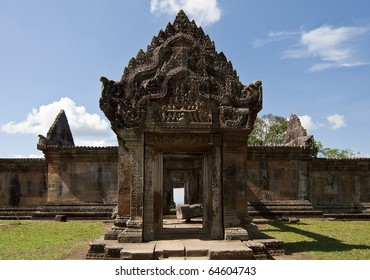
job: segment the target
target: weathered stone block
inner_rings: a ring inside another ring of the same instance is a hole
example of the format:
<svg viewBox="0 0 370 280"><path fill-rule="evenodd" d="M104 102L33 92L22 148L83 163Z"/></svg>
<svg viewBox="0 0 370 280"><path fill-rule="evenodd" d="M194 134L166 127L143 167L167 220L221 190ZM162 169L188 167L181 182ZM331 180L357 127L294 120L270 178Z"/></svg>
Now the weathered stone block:
<svg viewBox="0 0 370 280"><path fill-rule="evenodd" d="M249 239L249 235L247 231L244 228L240 227L234 227L232 228L225 228L225 240L240 240L242 241L247 240Z"/></svg>
<svg viewBox="0 0 370 280"><path fill-rule="evenodd" d="M203 206L200 204L191 204L193 205L185 204L178 204L176 207L176 214L178 219L184 219L188 220L192 218L201 217L203 216Z"/></svg>
<svg viewBox="0 0 370 280"><path fill-rule="evenodd" d="M135 243L142 242L142 229L134 228L127 228L122 232L120 233L118 237L118 241L124 243Z"/></svg>
<svg viewBox="0 0 370 280"><path fill-rule="evenodd" d="M179 240L173 240L169 241L158 241L156 246L155 249L155 259L163 259L175 257L184 257L185 255L185 247L183 242Z"/></svg>
<svg viewBox="0 0 370 280"><path fill-rule="evenodd" d="M67 220L67 216L65 215L56 215L55 217L55 221L60 222L66 222Z"/></svg>
<svg viewBox="0 0 370 280"><path fill-rule="evenodd" d="M233 241L227 241L219 243L215 243L216 245L214 248L210 249L209 256L210 260L221 260L225 259L232 260L232 259L236 260L240 260L253 259L253 250L249 248L242 243L243 242Z"/></svg>
<svg viewBox="0 0 370 280"><path fill-rule="evenodd" d="M154 258L154 251L156 247L156 242L150 242L148 243L122 243L123 248L122 249L120 255L121 253L121 259L126 260L153 260Z"/></svg>
<svg viewBox="0 0 370 280"><path fill-rule="evenodd" d="M117 244L110 244L106 245L104 251L105 249L105 259L120 259L121 254L120 253L122 249L122 245L119 243L115 243Z"/></svg>

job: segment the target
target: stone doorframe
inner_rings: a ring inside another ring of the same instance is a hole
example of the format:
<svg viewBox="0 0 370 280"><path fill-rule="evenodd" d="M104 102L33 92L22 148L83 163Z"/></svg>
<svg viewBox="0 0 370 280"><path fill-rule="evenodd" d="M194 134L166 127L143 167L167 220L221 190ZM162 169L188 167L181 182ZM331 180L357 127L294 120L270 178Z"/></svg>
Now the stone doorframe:
<svg viewBox="0 0 370 280"><path fill-rule="evenodd" d="M164 134L147 133L145 137L145 154L144 173L145 187L143 197L143 241L163 239L186 238L217 239L224 239L223 222L222 195L222 175L221 134L178 133ZM175 229L163 228L162 204L163 202L163 163L168 157L182 159L201 158L203 173L203 203L204 207L203 228Z"/></svg>

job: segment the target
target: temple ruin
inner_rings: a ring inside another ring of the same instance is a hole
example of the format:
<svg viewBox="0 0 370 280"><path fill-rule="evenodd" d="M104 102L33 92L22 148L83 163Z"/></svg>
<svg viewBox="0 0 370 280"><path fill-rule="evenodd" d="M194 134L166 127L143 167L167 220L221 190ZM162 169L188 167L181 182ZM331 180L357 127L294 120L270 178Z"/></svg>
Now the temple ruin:
<svg viewBox="0 0 370 280"><path fill-rule="evenodd" d="M79 147L75 145L66 114L61 111L46 136L39 135L38 149L44 153L44 159L0 159L0 218L52 219L57 215L63 215L70 219L113 219L115 224L102 240L92 242L88 257L99 259L162 258L164 253L157 248L153 253L152 242L171 239L202 240L225 242L237 241L245 247L237 256L229 256L218 251L212 258L262 258L283 252L279 241L268 239L263 240L252 221L254 217L272 218L293 217L326 217L364 219L370 219L370 158L342 159L313 158L313 137L308 135L295 114L290 118L284 146L248 146L247 141L258 113L262 108L262 81L256 81L246 85L242 84L231 63L222 52L217 52L212 41L195 22L188 19L184 12L180 11L173 22L153 38L146 51L141 50L129 61L120 81L112 81L102 76L102 92L100 107L110 122L118 141L118 147ZM128 244L149 244L146 253L133 256Z"/></svg>

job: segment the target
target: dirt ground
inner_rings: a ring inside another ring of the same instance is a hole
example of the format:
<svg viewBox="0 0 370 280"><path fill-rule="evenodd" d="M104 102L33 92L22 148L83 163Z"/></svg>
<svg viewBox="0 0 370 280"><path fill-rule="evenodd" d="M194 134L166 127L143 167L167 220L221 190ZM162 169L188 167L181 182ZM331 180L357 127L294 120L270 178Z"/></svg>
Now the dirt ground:
<svg viewBox="0 0 370 280"><path fill-rule="evenodd" d="M84 260L89 249L89 245L87 241L86 245L75 251L70 254L65 256L63 259L64 260Z"/></svg>

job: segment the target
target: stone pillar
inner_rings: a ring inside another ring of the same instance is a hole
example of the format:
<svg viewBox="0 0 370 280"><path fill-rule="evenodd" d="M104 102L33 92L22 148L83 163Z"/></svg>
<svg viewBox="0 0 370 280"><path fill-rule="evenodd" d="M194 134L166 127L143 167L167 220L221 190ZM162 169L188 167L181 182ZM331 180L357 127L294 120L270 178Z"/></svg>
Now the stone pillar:
<svg viewBox="0 0 370 280"><path fill-rule="evenodd" d="M243 133L225 133L223 141L223 176L224 216L225 239L234 239L247 240L251 238L247 228L249 227L252 220L248 214L247 193L247 136Z"/></svg>
<svg viewBox="0 0 370 280"><path fill-rule="evenodd" d="M129 219L130 215L130 204L131 206L130 199L131 185L130 181L131 181L130 175L131 175L129 160L130 157L129 150L125 147L124 142L120 139L118 139L119 144L118 149L118 183L117 181L118 187L118 206L117 213L120 217Z"/></svg>
<svg viewBox="0 0 370 280"><path fill-rule="evenodd" d="M217 135L215 138L214 145L210 153L210 159L209 166L205 172L209 172L208 175L211 189L210 196L211 197L207 197L206 203L211 203L211 213L212 221L210 230L212 239L223 239L225 234L224 235L223 216L223 203L222 199L223 195L222 168L222 149L221 136ZM202 187L209 187L207 185Z"/></svg>
<svg viewBox="0 0 370 280"><path fill-rule="evenodd" d="M307 162L305 162L299 161L297 165L298 165L298 199L303 200L307 200L308 198L308 170Z"/></svg>
<svg viewBox="0 0 370 280"><path fill-rule="evenodd" d="M119 139L119 151L118 168L119 172L118 187L118 216L123 217L128 217L126 224L126 228L118 237L119 242L142 242L143 207L144 172L144 140L143 133L137 133L136 131L127 130L120 132Z"/></svg>
<svg viewBox="0 0 370 280"><path fill-rule="evenodd" d="M54 203L59 201L58 190L60 187L60 160L52 160L48 159L48 175L47 184L48 188L47 193L47 203Z"/></svg>

